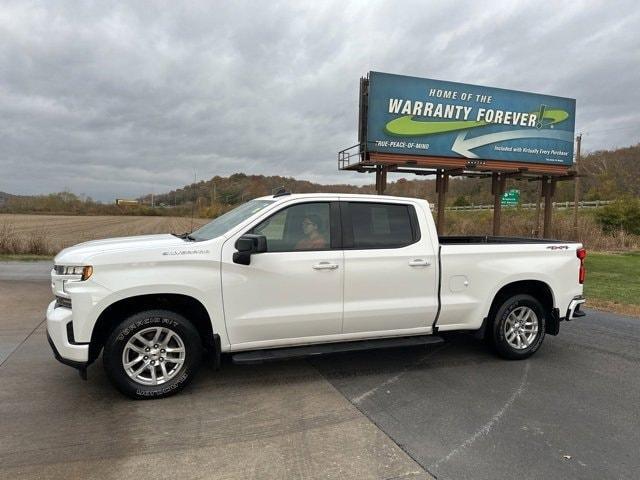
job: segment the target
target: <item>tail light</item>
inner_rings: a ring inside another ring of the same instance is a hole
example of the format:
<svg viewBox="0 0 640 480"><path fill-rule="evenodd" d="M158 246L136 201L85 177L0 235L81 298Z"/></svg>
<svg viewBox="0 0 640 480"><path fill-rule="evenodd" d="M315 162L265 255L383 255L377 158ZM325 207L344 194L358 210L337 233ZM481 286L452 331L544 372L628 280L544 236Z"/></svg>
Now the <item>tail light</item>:
<svg viewBox="0 0 640 480"><path fill-rule="evenodd" d="M579 248L576 252L577 256L580 261L579 274L579 284L583 284L585 279L586 271L584 263L584 259L586 258L586 253L587 253L585 248Z"/></svg>

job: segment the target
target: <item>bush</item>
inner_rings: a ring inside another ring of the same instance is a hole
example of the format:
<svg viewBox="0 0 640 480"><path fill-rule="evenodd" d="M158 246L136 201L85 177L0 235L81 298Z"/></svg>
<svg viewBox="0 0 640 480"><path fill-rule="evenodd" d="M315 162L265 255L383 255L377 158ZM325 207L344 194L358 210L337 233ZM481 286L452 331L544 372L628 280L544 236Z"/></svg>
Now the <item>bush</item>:
<svg viewBox="0 0 640 480"><path fill-rule="evenodd" d="M453 206L467 206L471 205L465 196L461 195L457 197L453 203Z"/></svg>
<svg viewBox="0 0 640 480"><path fill-rule="evenodd" d="M600 224L604 232L611 234L620 231L624 231L625 233L639 235L640 233L640 199L631 197L617 200L613 203L606 206L599 211L596 215L597 220Z"/></svg>

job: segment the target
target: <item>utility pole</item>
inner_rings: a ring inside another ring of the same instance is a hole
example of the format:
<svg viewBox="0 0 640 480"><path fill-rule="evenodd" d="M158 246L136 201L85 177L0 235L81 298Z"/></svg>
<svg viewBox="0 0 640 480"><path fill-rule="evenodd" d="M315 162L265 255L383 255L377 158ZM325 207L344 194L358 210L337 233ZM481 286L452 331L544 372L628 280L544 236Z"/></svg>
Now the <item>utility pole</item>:
<svg viewBox="0 0 640 480"><path fill-rule="evenodd" d="M576 136L576 147L575 168L576 176L574 182L574 211L573 226L574 240L578 241L578 215L579 193L579 182L580 178L579 173L579 168L581 153L581 141L582 135L581 133Z"/></svg>

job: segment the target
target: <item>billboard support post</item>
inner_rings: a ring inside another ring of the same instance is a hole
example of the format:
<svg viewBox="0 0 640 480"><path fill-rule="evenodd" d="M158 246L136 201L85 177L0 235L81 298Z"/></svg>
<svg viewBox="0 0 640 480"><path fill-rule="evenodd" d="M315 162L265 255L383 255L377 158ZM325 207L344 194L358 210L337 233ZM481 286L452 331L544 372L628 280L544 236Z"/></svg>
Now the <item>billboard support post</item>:
<svg viewBox="0 0 640 480"><path fill-rule="evenodd" d="M384 195L387 185L387 174L388 168L385 166L377 165L375 170L376 176L376 191L378 195Z"/></svg>
<svg viewBox="0 0 640 480"><path fill-rule="evenodd" d="M437 170L436 177L436 191L438 200L437 201L437 220L436 225L438 234L443 236L446 227L445 220L445 214L446 194L448 189L449 177L445 170Z"/></svg>
<svg viewBox="0 0 640 480"><path fill-rule="evenodd" d="M506 179L506 175L495 171L492 175L492 193L494 196L493 223L493 235L496 236L500 235L501 215L501 196L505 193Z"/></svg>
<svg viewBox="0 0 640 480"><path fill-rule="evenodd" d="M535 228L534 235L539 238L541 237L540 223L541 203L543 184L542 179L539 186L537 187L536 198Z"/></svg>
<svg viewBox="0 0 640 480"><path fill-rule="evenodd" d="M553 197L555 193L556 183L556 179L546 176L543 178L542 191L544 198L544 211L543 234L543 238L551 238L551 228L553 205Z"/></svg>
<svg viewBox="0 0 640 480"><path fill-rule="evenodd" d="M388 167L386 166L382 166L381 173L381 195L383 195L386 190L387 184L387 175Z"/></svg>

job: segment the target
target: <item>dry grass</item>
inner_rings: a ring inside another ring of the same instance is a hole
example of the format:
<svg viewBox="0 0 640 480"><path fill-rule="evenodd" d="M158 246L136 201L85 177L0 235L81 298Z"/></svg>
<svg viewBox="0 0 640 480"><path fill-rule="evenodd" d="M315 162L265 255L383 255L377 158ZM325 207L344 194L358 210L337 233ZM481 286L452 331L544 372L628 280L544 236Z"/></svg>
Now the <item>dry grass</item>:
<svg viewBox="0 0 640 480"><path fill-rule="evenodd" d="M20 254L53 255L62 249L75 244L90 240L122 236L175 232L180 233L190 230L191 219L182 217L116 216L76 216L0 214L0 254ZM209 221L206 219L194 219L195 228Z"/></svg>
<svg viewBox="0 0 640 480"><path fill-rule="evenodd" d="M633 304L627 304L611 301L588 298L585 307L603 311L611 312L636 317L640 317L640 306Z"/></svg>
<svg viewBox="0 0 640 480"><path fill-rule="evenodd" d="M191 219L183 217L129 216L79 216L0 214L0 254L20 254L53 255L65 247L89 240L121 236L190 231ZM608 235L603 232L591 212L581 212L579 219L579 240L586 245L588 249L598 251L627 251L640 249L640 236L618 232L613 235ZM445 233L455 235L481 235L490 234L492 230L492 211L446 211L447 228ZM501 234L511 236L534 236L536 226L534 210L504 209ZM573 240L573 224L571 212L556 209L554 215L552 237L567 240ZM197 218L193 220L195 228L209 221Z"/></svg>
<svg viewBox="0 0 640 480"><path fill-rule="evenodd" d="M640 236L627 234L623 230L612 235L605 234L596 221L592 212L580 212L578 220L578 240L591 250L598 251L627 251L640 249ZM455 235L486 235L492 233L492 211L469 211L465 212L447 211L445 215L447 224L446 234ZM536 231L535 210L523 209L503 209L501 235L510 236L535 236ZM572 211L557 210L553 212L552 233L549 237L564 240L574 240Z"/></svg>

